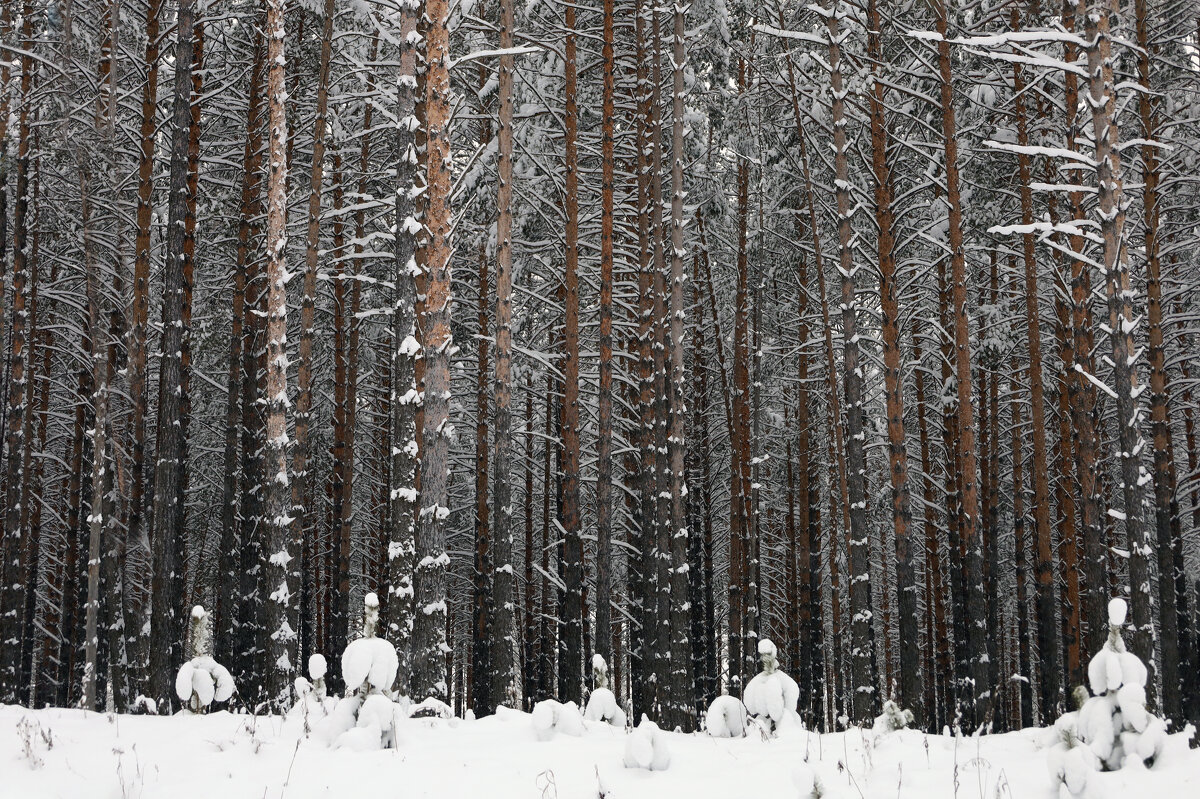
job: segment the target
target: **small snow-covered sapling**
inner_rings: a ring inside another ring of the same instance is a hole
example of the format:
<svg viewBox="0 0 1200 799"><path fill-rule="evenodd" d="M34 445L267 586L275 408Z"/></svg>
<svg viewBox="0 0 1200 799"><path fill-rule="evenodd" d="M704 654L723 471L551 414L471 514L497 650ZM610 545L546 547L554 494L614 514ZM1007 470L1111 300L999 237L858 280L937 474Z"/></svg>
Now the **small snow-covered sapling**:
<svg viewBox="0 0 1200 799"><path fill-rule="evenodd" d="M776 645L768 639L760 639L758 647L762 669L747 685L744 694L746 711L764 725L766 734L773 735L784 722L793 720L799 724L796 708L799 697L797 682L779 668Z"/></svg>
<svg viewBox="0 0 1200 799"><path fill-rule="evenodd" d="M364 696L374 693L389 693L398 669L398 659L396 650L389 642L376 636L379 613L379 603L376 594L368 593L364 598L362 637L348 644L342 655L341 661L347 694L358 693Z"/></svg>
<svg viewBox="0 0 1200 799"><path fill-rule="evenodd" d="M1092 694L1076 712L1066 714L1055 723L1056 740L1050 751L1048 761L1052 776L1063 785L1071 796L1080 799L1086 796L1093 772L1152 766L1162 751L1166 737L1166 724L1147 710L1145 688L1148 674L1145 664L1134 654L1126 650L1121 633L1127 614L1127 604L1122 598L1113 598L1108 605L1109 637L1101 650L1093 657L1088 666L1088 681Z"/></svg>
<svg viewBox="0 0 1200 799"><path fill-rule="evenodd" d="M376 637L379 614L379 601L373 592L364 596L362 636L346 646L341 658L342 672L346 687L346 695L341 698L318 729L318 733L332 743L335 748L370 750L395 747L397 743L396 728L397 720L407 715L407 708L391 700L391 688L396 678L398 659L395 647L384 639ZM324 676L323 663L318 664L318 671Z"/></svg>
<svg viewBox="0 0 1200 799"><path fill-rule="evenodd" d="M624 728L626 724L626 717L624 712L620 707L613 692L608 686L608 671L606 662L601 655L595 654L592 660L594 687L588 700L583 717L589 721L603 721L615 727Z"/></svg>
<svg viewBox="0 0 1200 799"><path fill-rule="evenodd" d="M623 761L626 768L637 768L655 771L665 770L669 767L671 759L666 737L656 723L650 721L644 713L641 722L626 738Z"/></svg>
<svg viewBox="0 0 1200 799"><path fill-rule="evenodd" d="M875 732L883 733L896 731L908 728L915 720L914 715L910 709L902 709L894 700L890 699L884 702L881 715L876 717L873 728Z"/></svg>
<svg viewBox="0 0 1200 799"><path fill-rule="evenodd" d="M197 605L192 610L190 620L190 636L192 644L192 658L181 666L176 678L175 687L178 698L185 703L185 710L198 714L204 713L214 700L220 702L229 701L234 691L234 682L228 670L211 657L212 643L211 639L210 616L201 605Z"/></svg>
<svg viewBox="0 0 1200 799"><path fill-rule="evenodd" d="M705 721L706 732L713 737L724 738L745 737L747 727L747 711L745 706L737 697L726 695L715 697L707 711Z"/></svg>

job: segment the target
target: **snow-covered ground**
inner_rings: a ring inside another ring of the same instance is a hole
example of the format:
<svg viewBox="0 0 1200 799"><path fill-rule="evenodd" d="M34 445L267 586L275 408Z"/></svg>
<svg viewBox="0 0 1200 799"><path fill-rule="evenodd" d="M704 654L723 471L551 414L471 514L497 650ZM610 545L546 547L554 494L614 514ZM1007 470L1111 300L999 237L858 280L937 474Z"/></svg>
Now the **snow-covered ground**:
<svg viewBox="0 0 1200 799"><path fill-rule="evenodd" d="M586 722L583 736L560 735L539 742L529 714L509 712L478 721L401 719L397 749L365 752L331 749L317 738L304 736L302 720L215 713L207 716L115 716L60 709L34 711L0 705L0 798L147 799L360 799L434 797L442 799L567 799L605 797L609 799L728 797L808 797L799 787L811 779L806 759L825 790L822 796L844 799L1047 799L1058 796L1048 774L1046 749L1052 730L1034 730L977 738L925 735L912 731L878 734L866 730L818 736L786 729L776 738L715 739L705 735L665 734L671 762L664 772L624 768L625 732L601 722ZM1101 775L1095 799L1181 799L1200 796L1200 750L1188 750L1184 735L1174 735L1153 770L1137 769Z"/></svg>

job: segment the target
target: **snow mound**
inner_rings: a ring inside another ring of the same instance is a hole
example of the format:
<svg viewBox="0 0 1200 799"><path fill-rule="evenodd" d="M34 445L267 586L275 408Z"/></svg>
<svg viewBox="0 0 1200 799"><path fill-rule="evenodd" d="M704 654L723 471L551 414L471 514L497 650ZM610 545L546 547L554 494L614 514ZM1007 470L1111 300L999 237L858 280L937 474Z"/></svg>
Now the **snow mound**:
<svg viewBox="0 0 1200 799"><path fill-rule="evenodd" d="M605 722L615 727L622 728L626 727L626 715L619 705L613 692L605 687L597 687L592 691L584 712L584 720Z"/></svg>
<svg viewBox="0 0 1200 799"><path fill-rule="evenodd" d="M308 664L309 677L314 681L323 679L326 675L327 671L327 663L326 658L322 655L317 653L310 656Z"/></svg>
<svg viewBox="0 0 1200 799"><path fill-rule="evenodd" d="M538 741L549 741L559 734L563 734L578 737L584 732L582 717L575 702L560 703L555 700L547 699L535 705L531 714L531 722Z"/></svg>
<svg viewBox="0 0 1200 799"><path fill-rule="evenodd" d="M641 722L626 738L624 753L624 764L626 768L637 768L655 771L662 771L668 768L671 760L665 734L656 724L643 715Z"/></svg>
<svg viewBox="0 0 1200 799"><path fill-rule="evenodd" d="M706 713L705 722L706 730L710 736L718 738L727 738L744 737L746 733L747 721L747 710L741 701L735 697L727 695L723 695L715 698L710 705Z"/></svg>
<svg viewBox="0 0 1200 799"><path fill-rule="evenodd" d="M745 689L745 706L748 714L769 719L776 725L783 723L785 718L795 714L799 695L798 685L790 676L780 670L772 673L761 672L752 679Z"/></svg>
<svg viewBox="0 0 1200 799"><path fill-rule="evenodd" d="M359 638L351 643L344 650L341 660L343 677L348 690L356 690L363 686L365 693L389 690L394 682L398 668L398 659L395 647L383 638Z"/></svg>
<svg viewBox="0 0 1200 799"><path fill-rule="evenodd" d="M235 688L233 678L227 669L208 656L201 656L184 663L177 673L175 684L176 695L187 706L187 710L193 713L203 713L214 701L221 702L227 701L232 697Z"/></svg>
<svg viewBox="0 0 1200 799"><path fill-rule="evenodd" d="M454 717L453 711L447 703L433 697L429 697L413 705L409 709L409 713L410 717L425 717L445 719L450 719Z"/></svg>

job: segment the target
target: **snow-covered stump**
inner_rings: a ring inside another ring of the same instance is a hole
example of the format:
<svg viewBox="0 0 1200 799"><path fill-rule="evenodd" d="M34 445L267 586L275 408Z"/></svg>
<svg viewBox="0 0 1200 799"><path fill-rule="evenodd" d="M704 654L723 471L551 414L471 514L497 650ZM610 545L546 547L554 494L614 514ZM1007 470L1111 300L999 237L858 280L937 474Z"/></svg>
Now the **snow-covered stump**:
<svg viewBox="0 0 1200 799"><path fill-rule="evenodd" d="M1085 799L1090 796L1089 784L1096 772L1145 768L1153 765L1163 749L1167 736L1165 723L1146 709L1145 685L1147 678L1147 667L1136 655L1126 650L1121 634L1128 607L1123 599L1115 598L1108 605L1109 637L1102 650L1093 657L1088 667L1088 680L1092 696L1086 697L1087 691L1080 687L1079 691L1085 699L1077 712L1066 714L1055 723L1055 742L1049 753L1048 760L1051 775L1073 799Z"/></svg>
<svg viewBox="0 0 1200 799"><path fill-rule="evenodd" d="M362 636L346 646L341 659L342 672L346 687L346 695L340 699L322 723L319 731L334 747L363 751L395 747L397 743L396 729L398 720L407 716L407 707L394 701L390 692L398 671L398 657L395 647L387 641L376 636L379 614L378 598L373 592L364 597Z"/></svg>
<svg viewBox="0 0 1200 799"><path fill-rule="evenodd" d="M608 667L602 655L597 654L592 657L594 687L588 700L584 713L584 719L590 721L601 721L615 727L622 728L626 727L626 715L619 705L613 692L608 686Z"/></svg>
<svg viewBox="0 0 1200 799"><path fill-rule="evenodd" d="M584 732L583 719L575 702L560 703L551 698L537 703L531 712L531 722L538 741L548 741L560 734L578 737Z"/></svg>
<svg viewBox="0 0 1200 799"><path fill-rule="evenodd" d="M747 722L747 711L745 705L735 697L727 695L723 695L715 698L708 708L705 719L705 727L708 734L713 737L722 738L738 738L746 736Z"/></svg>
<svg viewBox="0 0 1200 799"><path fill-rule="evenodd" d="M643 714L640 724L627 735L624 750L624 764L626 768L636 768L657 771L665 770L669 767L671 759L665 733Z"/></svg>
<svg viewBox="0 0 1200 799"><path fill-rule="evenodd" d="M798 727L800 723L796 708L799 696L798 684L778 667L777 648L773 642L764 638L757 644L763 670L750 681L744 692L746 711L762 726L766 735L773 736L782 725L794 722Z"/></svg>
<svg viewBox="0 0 1200 799"><path fill-rule="evenodd" d="M184 705L183 713L204 714L213 701L226 702L233 696L235 686L232 677L227 669L215 661L211 655L212 647L210 617L202 606L196 605L192 610L190 618L190 637L192 644L192 658L181 666L177 674L175 684L176 695Z"/></svg>

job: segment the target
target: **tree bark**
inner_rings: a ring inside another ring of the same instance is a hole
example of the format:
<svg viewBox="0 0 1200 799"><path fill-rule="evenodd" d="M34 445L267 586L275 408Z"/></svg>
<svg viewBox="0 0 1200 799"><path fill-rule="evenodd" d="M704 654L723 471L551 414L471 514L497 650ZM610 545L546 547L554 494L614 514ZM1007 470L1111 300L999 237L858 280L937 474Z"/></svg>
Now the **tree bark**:
<svg viewBox="0 0 1200 799"><path fill-rule="evenodd" d="M413 647L413 688L415 698L433 697L444 701L449 698L444 655L446 636L446 572L449 558L446 552L445 520L448 516L449 441L450 355L454 346L450 323L451 285L450 130L448 0L427 0L426 52L427 196L427 227L429 234L423 346L425 371L423 446L421 464L421 505L415 585L416 606Z"/></svg>
<svg viewBox="0 0 1200 799"><path fill-rule="evenodd" d="M1139 397L1140 391L1136 362L1139 352L1134 334L1137 325L1133 307L1134 292L1128 267L1128 254L1124 229L1125 214L1113 69L1109 16L1118 14L1116 1L1094 2L1086 16L1087 60L1090 76L1089 93L1095 153L1100 233L1103 240L1103 273L1108 310L1113 389L1116 406L1124 525L1130 551L1129 574L1133 632L1132 651L1144 661L1152 676L1147 683L1152 705L1155 684L1154 635L1149 559L1152 549L1143 515L1143 485L1150 480L1140 460L1145 443L1141 434ZM1105 585L1092 585L1087 589L1092 602L1107 601Z"/></svg>
<svg viewBox="0 0 1200 799"><path fill-rule="evenodd" d="M264 590L269 591L264 628L269 637L265 683L267 700L275 710L285 710L291 702L290 684L296 657L296 605L289 584L289 492L286 453L288 442L286 424L287 393L286 316L286 190L287 168L285 154L287 135L284 78L285 65L283 0L268 0L266 20L269 127L269 157L267 186L266 273L266 432L264 464L264 519L267 531Z"/></svg>
<svg viewBox="0 0 1200 799"><path fill-rule="evenodd" d="M172 678L177 663L182 662L182 626L178 608L183 596L177 596L176 572L182 568L185 528L179 525L183 519L177 507L181 493L184 464L182 460L182 353L184 345L183 313L185 221L188 199L188 151L191 122L191 102L195 0L181 0L178 13L171 134L167 242L163 277L162 338L160 361L151 542L152 547L150 670L150 694L162 712L169 712L175 701Z"/></svg>
<svg viewBox="0 0 1200 799"><path fill-rule="evenodd" d="M983 557L977 482L978 478L974 408L971 395L971 350L967 296L965 250L963 242L962 213L957 156L957 136L950 61L950 45L947 40L948 18L945 0L936 0L937 28L941 38L937 45L940 85L941 123L946 174L946 197L949 207L949 243L951 267L951 294L954 347L954 364L957 383L957 470L961 477L961 538L966 550L967 613L972 621L967 625L967 648L973 685L971 702L966 715L968 725L973 726L987 718L991 697L985 628L980 625L986 614L982 575Z"/></svg>

